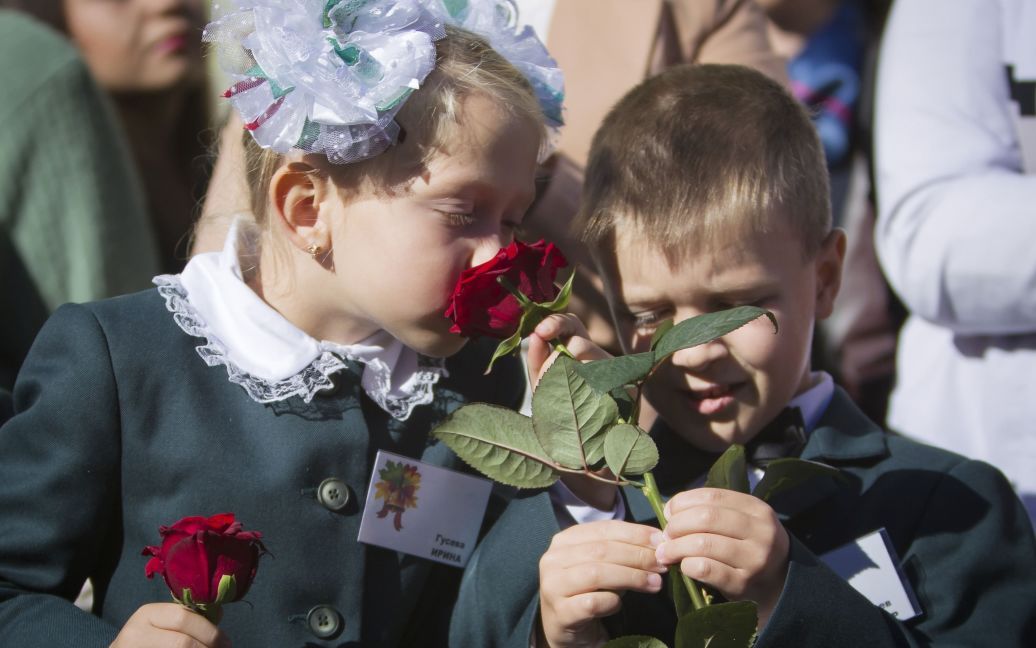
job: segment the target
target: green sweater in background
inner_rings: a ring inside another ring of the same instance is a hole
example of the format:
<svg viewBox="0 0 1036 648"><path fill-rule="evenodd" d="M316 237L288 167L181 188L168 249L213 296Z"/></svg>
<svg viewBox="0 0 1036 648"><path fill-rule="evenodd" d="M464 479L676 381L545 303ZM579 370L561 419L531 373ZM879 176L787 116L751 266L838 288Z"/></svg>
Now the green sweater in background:
<svg viewBox="0 0 1036 648"><path fill-rule="evenodd" d="M145 288L158 270L156 243L141 189L124 139L104 92L96 86L75 48L58 34L18 12L0 11L0 156L0 387L11 385L32 340L49 313L62 303L89 301Z"/></svg>

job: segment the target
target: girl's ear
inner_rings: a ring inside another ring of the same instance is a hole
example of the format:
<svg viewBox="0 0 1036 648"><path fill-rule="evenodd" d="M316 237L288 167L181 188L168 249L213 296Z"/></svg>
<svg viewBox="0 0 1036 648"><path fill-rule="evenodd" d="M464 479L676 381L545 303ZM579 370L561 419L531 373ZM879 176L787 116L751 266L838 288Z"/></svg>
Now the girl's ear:
<svg viewBox="0 0 1036 648"><path fill-rule="evenodd" d="M825 239L814 261L816 273L816 319L821 320L830 316L833 312L835 300L839 292L842 278L842 271L846 250L846 234L841 228L834 228Z"/></svg>
<svg viewBox="0 0 1036 648"><path fill-rule="evenodd" d="M275 172L270 181L269 197L272 208L272 215L282 228L286 237L297 249L312 255L314 250L330 251L331 245L331 231L325 217L321 218L321 206L333 189L327 175L305 162L295 161L282 166Z"/></svg>

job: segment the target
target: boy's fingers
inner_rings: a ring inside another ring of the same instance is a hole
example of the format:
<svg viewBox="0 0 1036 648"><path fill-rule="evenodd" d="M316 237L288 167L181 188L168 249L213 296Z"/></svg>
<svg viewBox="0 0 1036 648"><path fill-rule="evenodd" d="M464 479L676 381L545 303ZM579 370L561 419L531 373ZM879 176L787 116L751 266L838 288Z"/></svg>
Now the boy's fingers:
<svg viewBox="0 0 1036 648"><path fill-rule="evenodd" d="M605 617L615 613L621 608L621 597L613 592L591 592L572 597L560 602L557 607L557 615L563 619L563 623L572 624L591 619L596 619Z"/></svg>
<svg viewBox="0 0 1036 648"><path fill-rule="evenodd" d="M679 512L670 515L664 534L668 539L674 539L691 534L700 533L711 533L723 535L733 538L744 539L748 537L756 520L748 514L740 510L716 505L699 505L684 509Z"/></svg>
<svg viewBox="0 0 1036 648"><path fill-rule="evenodd" d="M608 563L583 563L552 572L548 580L541 579L541 592L556 601L598 591L610 591L615 592L630 590L650 593L660 591L663 581L661 574Z"/></svg>
<svg viewBox="0 0 1036 648"><path fill-rule="evenodd" d="M589 338L589 335L585 327L578 317L569 313L555 313L547 317L536 326L535 333L548 340L559 338L563 340L575 336Z"/></svg>
<svg viewBox="0 0 1036 648"><path fill-rule="evenodd" d="M543 555L540 561L540 569L546 575L553 571L588 563L608 563L661 574L667 569L659 563L654 549L643 546L611 541L580 545L568 545L552 549Z"/></svg>
<svg viewBox="0 0 1036 648"><path fill-rule="evenodd" d="M528 343L526 359L528 367L529 378L530 384L535 387L538 383L540 378L547 368L549 368L550 360L553 350L547 341L535 334L528 336Z"/></svg>
<svg viewBox="0 0 1036 648"><path fill-rule="evenodd" d="M760 516L767 516L773 511L765 502L751 495L730 490L704 487L681 492L672 497L666 504L664 509L667 519L678 514L687 509L698 506L714 506L739 509L749 515Z"/></svg>
<svg viewBox="0 0 1036 648"><path fill-rule="evenodd" d="M680 562L680 568L683 573L694 580L714 587L726 596L739 594L744 589L743 584L745 579L739 570L719 561L703 557L687 557Z"/></svg>
<svg viewBox="0 0 1036 648"><path fill-rule="evenodd" d="M662 536L658 529L643 525L617 520L606 520L575 525L554 536L551 543L551 548L569 545L579 545L597 541L612 541L654 548L662 542Z"/></svg>
<svg viewBox="0 0 1036 648"><path fill-rule="evenodd" d="M665 542L656 549L656 557L658 561L666 565L679 562L691 557L707 558L734 568L756 567L750 559L743 555L744 543L726 536L707 533L696 533Z"/></svg>
<svg viewBox="0 0 1036 648"><path fill-rule="evenodd" d="M535 329L535 334L548 341L559 340L564 343L569 352L579 360L584 361L609 358L611 355L592 342L586 328L577 316L565 313L551 315L544 319Z"/></svg>

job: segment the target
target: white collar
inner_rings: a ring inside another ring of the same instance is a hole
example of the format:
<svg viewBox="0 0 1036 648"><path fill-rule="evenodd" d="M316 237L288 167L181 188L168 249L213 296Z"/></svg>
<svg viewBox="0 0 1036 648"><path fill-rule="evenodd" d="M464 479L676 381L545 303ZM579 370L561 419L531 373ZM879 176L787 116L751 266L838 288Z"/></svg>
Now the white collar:
<svg viewBox="0 0 1036 648"><path fill-rule="evenodd" d="M807 435L812 432L829 405L834 393L834 381L829 373L822 371L811 372L810 380L811 386L801 393L797 395L788 403L788 407L798 407L800 411Z"/></svg>
<svg viewBox="0 0 1036 648"><path fill-rule="evenodd" d="M223 251L194 255L180 275L162 275L153 279L178 325L189 335L206 338L207 343L196 350L209 366L225 365L230 381L241 385L255 401L265 403L300 396L308 403L317 392L333 385L330 375L346 367L346 359L364 364L361 384L368 396L396 419L406 420L415 406L432 402L434 384L447 373L442 360L420 355L386 332L380 331L355 344L344 345L312 338L263 301L243 280L240 257L245 254L254 255L257 238L251 228L239 226L240 220L231 227Z"/></svg>

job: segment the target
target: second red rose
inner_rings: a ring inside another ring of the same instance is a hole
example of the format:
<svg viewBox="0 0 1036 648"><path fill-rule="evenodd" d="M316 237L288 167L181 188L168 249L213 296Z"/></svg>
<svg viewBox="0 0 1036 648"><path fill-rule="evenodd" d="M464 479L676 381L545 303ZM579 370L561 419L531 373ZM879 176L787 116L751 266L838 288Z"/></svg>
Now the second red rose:
<svg viewBox="0 0 1036 648"><path fill-rule="evenodd" d="M518 328L523 312L519 301L497 279L502 277L533 302L549 302L557 296L558 290L554 283L558 270L567 266L567 260L553 244L542 241L530 245L514 241L487 262L464 271L454 289L445 315L453 321L452 332L471 338L485 336L503 340L513 335Z"/></svg>

